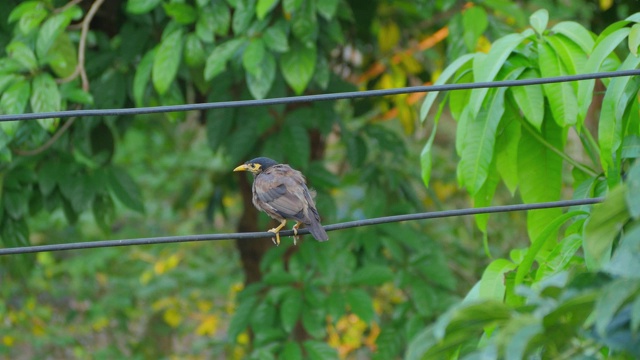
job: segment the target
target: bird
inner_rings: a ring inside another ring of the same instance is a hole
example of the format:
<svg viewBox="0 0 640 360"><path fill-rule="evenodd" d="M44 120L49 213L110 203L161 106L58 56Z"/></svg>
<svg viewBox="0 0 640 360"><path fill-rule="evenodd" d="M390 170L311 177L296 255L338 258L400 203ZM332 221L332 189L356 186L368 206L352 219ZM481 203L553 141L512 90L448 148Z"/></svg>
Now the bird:
<svg viewBox="0 0 640 360"><path fill-rule="evenodd" d="M264 212L272 218L280 222L278 226L267 231L276 234L272 240L276 245L280 244L280 230L286 226L287 220L295 220L297 224L293 225L294 237L294 245L296 244L297 232L300 225L304 224L316 240L323 242L328 240L328 236L320 222L320 216L316 208L311 192L307 187L305 178L300 171L295 170L287 164L280 164L272 159L264 157L258 157L236 167L233 171L249 171L255 176L252 187L253 203L257 209Z"/></svg>

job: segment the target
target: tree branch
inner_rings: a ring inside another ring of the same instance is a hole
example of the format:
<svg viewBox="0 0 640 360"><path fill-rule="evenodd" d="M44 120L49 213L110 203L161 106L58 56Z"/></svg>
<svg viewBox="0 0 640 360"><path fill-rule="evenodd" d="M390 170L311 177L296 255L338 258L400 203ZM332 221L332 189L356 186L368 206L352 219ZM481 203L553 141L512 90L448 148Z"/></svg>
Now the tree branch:
<svg viewBox="0 0 640 360"><path fill-rule="evenodd" d="M52 146L62 135L74 122L76 118L72 117L63 124L51 138L47 140L44 144L37 148L29 150L25 150L13 149L13 152L21 156L33 156L38 154L42 152Z"/></svg>
<svg viewBox="0 0 640 360"><path fill-rule="evenodd" d="M81 77L82 85L83 90L88 91L89 89L89 84L84 65L85 61L86 42L91 21L102 4L103 4L104 0L96 0L91 6L82 22L78 53L78 64L72 74L66 78L60 79L56 82L61 83L66 83L72 81L79 76ZM69 3L71 4L75 0Z"/></svg>

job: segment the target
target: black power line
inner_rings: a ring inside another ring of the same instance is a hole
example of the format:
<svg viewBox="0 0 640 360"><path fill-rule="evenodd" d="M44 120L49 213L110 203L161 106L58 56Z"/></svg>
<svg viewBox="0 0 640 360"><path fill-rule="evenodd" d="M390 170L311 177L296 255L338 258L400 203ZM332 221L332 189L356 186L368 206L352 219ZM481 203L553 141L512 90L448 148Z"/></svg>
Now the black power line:
<svg viewBox="0 0 640 360"><path fill-rule="evenodd" d="M311 95L254 100L231 101L207 103L119 109L96 109L74 110L38 113L0 115L0 122L8 121L91 116L107 116L132 115L200 110L223 108L273 105L306 102L373 97L422 92L433 92L472 89L535 85L584 80L640 75L640 69L630 70L593 73L533 79L511 80L471 83L405 87L400 88Z"/></svg>
<svg viewBox="0 0 640 360"><path fill-rule="evenodd" d="M0 249L0 255L6 255L84 249L124 246L175 243L202 241L243 240L272 237L274 233L266 232L249 232L245 233L210 234L175 236L98 241L92 242L84 242L8 248ZM325 230L330 231L396 222L441 218L494 213L544 209L594 204L602 202L605 198L588 198L590 199L568 200L539 203L496 206L480 208L472 208L390 216L339 223L325 226ZM280 231L281 236L293 236L293 230ZM309 234L308 229L299 229L298 234Z"/></svg>

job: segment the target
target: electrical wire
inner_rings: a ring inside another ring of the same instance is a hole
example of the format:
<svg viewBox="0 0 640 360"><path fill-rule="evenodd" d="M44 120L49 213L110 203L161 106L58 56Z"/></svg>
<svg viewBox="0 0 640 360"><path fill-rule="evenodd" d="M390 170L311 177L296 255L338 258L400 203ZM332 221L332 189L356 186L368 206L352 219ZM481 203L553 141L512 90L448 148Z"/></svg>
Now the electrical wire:
<svg viewBox="0 0 640 360"><path fill-rule="evenodd" d="M90 109L35 113L0 115L0 122L9 121L18 121L53 118L85 117L94 116L116 116L176 112L238 107L261 106L330 100L363 98L423 92L434 92L473 89L536 85L564 82L640 75L640 69L628 70L573 75L533 79L511 80L485 82L406 87L401 88L335 93L253 100L228 101L220 102L149 107L114 109Z"/></svg>
<svg viewBox="0 0 640 360"><path fill-rule="evenodd" d="M141 238L117 240L109 240L89 242L81 242L21 247L6 248L0 249L0 255L9 255L46 252L125 246L207 241L236 240L245 240L263 238L271 238L274 234L270 232L246 232L242 233L210 234ZM568 200L538 203L495 206L480 208L471 208L390 216L358 220L324 226L326 231L332 231L365 226L369 226L396 222L420 220L494 213L520 211L555 208L596 204L602 202L605 198L590 198L588 199ZM280 236L293 236L293 230L280 231ZM309 229L298 229L300 235L309 234Z"/></svg>

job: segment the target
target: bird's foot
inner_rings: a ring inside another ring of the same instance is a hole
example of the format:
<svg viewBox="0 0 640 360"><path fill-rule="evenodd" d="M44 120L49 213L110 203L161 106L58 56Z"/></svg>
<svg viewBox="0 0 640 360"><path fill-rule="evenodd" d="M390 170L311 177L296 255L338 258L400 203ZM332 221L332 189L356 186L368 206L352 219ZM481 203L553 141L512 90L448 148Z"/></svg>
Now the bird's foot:
<svg viewBox="0 0 640 360"><path fill-rule="evenodd" d="M275 234L275 237L272 237L272 240L278 247L280 243L280 239L279 230L281 229L274 228L273 229L269 229L268 232L271 232Z"/></svg>
<svg viewBox="0 0 640 360"><path fill-rule="evenodd" d="M294 245L296 245L296 241L300 239L300 236L298 234L298 229L301 223L299 222L297 222L292 228L294 235L293 239L294 241Z"/></svg>

